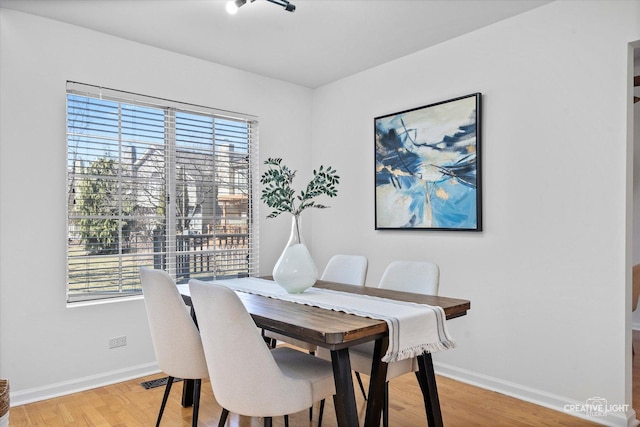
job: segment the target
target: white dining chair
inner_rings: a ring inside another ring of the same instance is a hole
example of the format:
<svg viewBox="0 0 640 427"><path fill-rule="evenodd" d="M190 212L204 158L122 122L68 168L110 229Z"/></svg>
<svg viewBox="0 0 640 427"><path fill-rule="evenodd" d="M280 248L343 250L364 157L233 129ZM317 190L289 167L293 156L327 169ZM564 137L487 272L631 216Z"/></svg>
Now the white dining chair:
<svg viewBox="0 0 640 427"><path fill-rule="evenodd" d="M140 274L143 293L154 349L159 367L168 377L163 398L156 423L156 427L160 424L174 378L194 379L193 411L192 426L197 426L201 385L201 380L208 377L208 370L199 332L172 278L165 271L146 268L140 268Z"/></svg>
<svg viewBox="0 0 640 427"><path fill-rule="evenodd" d="M328 262L321 277L321 280L341 283L353 285L363 286L366 279L368 264L367 257L360 255L352 255L338 254L333 256Z"/></svg>
<svg viewBox="0 0 640 427"><path fill-rule="evenodd" d="M338 254L331 257L319 279L322 280L360 286L364 285L366 278L368 265L368 261L366 257L361 255L354 255ZM311 354L315 354L318 350L317 346L303 341L299 340L271 331L263 330L263 336L268 345L272 348L276 347L278 341L285 342L299 348L307 351ZM324 407L324 399L320 405L321 410L318 422L318 426L320 427L322 422L322 411ZM365 394L364 388L360 376L356 373L358 382L363 395ZM324 356L324 360L330 360L330 354L327 349ZM313 408L310 408L309 416L310 420L313 418Z"/></svg>
<svg viewBox="0 0 640 427"><path fill-rule="evenodd" d="M334 395L335 387L332 364L303 352L284 347L269 349L265 344L255 323L234 291L222 285L190 279L189 287L192 300L197 317L205 354L209 368L209 375L216 400L224 409L218 426L223 427L229 412L252 417L264 417L264 427L272 426L272 416L283 416L309 408L313 403Z"/></svg>
<svg viewBox="0 0 640 427"><path fill-rule="evenodd" d="M333 256L326 265L320 278L322 280L341 283L345 284L363 286L365 282L367 273L368 262L366 256L337 254ZM317 346L274 332L264 330L264 336L271 348L275 348L277 341L283 341L310 352L313 355L317 349Z"/></svg>
<svg viewBox="0 0 640 427"><path fill-rule="evenodd" d="M439 279L440 273L438 265L432 262L424 261L395 261L390 263L385 270L378 286L380 288L409 292L431 295L437 295L439 288ZM383 426L388 427L389 391L388 382L392 379L404 374L418 371L417 357L388 363L383 406ZM363 344L351 347L349 353L352 370L370 376L372 364L374 342Z"/></svg>

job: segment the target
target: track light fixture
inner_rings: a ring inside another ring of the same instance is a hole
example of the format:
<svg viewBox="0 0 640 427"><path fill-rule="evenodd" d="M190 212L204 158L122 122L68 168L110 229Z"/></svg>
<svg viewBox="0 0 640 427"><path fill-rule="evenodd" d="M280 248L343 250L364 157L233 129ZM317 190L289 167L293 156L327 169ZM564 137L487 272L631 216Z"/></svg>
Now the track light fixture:
<svg viewBox="0 0 640 427"><path fill-rule="evenodd" d="M284 7L285 10L290 12L294 12L296 7L287 0L267 0L270 2L278 5Z"/></svg>
<svg viewBox="0 0 640 427"><path fill-rule="evenodd" d="M226 5L226 9L229 14L233 14L237 13L238 9L245 4L246 4L247 0L230 0ZM290 12L294 12L296 7L287 0L266 0L277 5L282 6L285 10ZM256 0L249 0L250 2L254 2Z"/></svg>

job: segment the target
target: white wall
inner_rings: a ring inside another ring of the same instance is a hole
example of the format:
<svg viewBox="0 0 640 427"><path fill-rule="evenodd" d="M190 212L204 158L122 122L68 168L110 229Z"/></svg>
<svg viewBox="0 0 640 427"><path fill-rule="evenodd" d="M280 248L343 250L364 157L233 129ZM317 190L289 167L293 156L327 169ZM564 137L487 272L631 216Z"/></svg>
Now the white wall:
<svg viewBox="0 0 640 427"><path fill-rule="evenodd" d="M440 294L472 300L468 316L449 322L459 348L435 356L439 372L560 409L567 403L584 403L589 397L603 397L611 404L631 403L625 380L630 371L625 310L627 282L626 247L627 186L631 183L627 164L627 43L640 39L640 1L590 2L557 2L315 90L313 117L313 164L332 164L342 177L341 193L328 211L314 212L313 252L320 266L335 252L366 254L370 262L368 284L376 283L388 262L395 259L431 259L441 266ZM484 232L374 231L373 117L480 91L483 95L482 144ZM630 414L618 413L597 421L625 425Z"/></svg>
<svg viewBox="0 0 640 427"><path fill-rule="evenodd" d="M4 9L0 9L0 291L0 377L10 378L13 404L157 370L142 300L69 308L65 304L66 262L65 197L65 81L71 80L256 115L260 117L260 154L263 158L285 154L289 165L305 170L310 163L311 90L126 41L76 27ZM276 220L267 224L261 220L261 255L263 274L268 274L288 236L289 222ZM108 350L108 338L127 335L127 347Z"/></svg>

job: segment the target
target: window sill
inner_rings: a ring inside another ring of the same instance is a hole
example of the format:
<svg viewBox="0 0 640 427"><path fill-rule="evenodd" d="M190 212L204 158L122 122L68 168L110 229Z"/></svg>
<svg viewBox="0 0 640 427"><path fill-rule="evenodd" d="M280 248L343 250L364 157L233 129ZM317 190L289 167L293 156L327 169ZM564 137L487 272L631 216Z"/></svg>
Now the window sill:
<svg viewBox="0 0 640 427"><path fill-rule="evenodd" d="M118 297L114 297L95 299L80 300L68 302L66 304L67 308L73 308L90 306L116 303L132 301L139 300L143 300L143 294L139 294L137 295L124 296Z"/></svg>

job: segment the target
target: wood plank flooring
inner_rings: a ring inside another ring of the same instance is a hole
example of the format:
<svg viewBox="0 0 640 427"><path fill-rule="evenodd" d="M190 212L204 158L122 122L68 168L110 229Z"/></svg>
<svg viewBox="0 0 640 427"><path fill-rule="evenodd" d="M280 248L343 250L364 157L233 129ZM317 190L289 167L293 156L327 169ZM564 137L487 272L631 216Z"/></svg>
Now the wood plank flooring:
<svg viewBox="0 0 640 427"><path fill-rule="evenodd" d="M98 426L121 427L154 426L163 392L164 386L147 390L140 386L141 382L163 377L159 374L57 398L10 408L10 427L43 426ZM443 377L437 377L444 423L446 427L496 426L583 427L597 425L561 412L555 411L494 392L472 386ZM390 381L390 427L413 427L426 425L424 409L420 391L414 375L408 374ZM175 383L163 417L162 426L191 426L192 413L191 408L182 408L180 404L182 383ZM222 409L214 399L210 384L207 380L203 385L199 421L198 426L216 426ZM228 427L258 427L263 425L262 419L245 417L231 414L227 422ZM318 403L314 409L314 419L310 423L307 410L290 416L290 426L317 426ZM327 401L322 425L326 427L337 427L333 402ZM356 388L356 397L360 414L364 414L365 403L360 392ZM276 418L273 425L279 427L284 425L283 418ZM636 348L640 348L640 336ZM363 415L359 422L363 425ZM363 376L366 385L367 377Z"/></svg>

